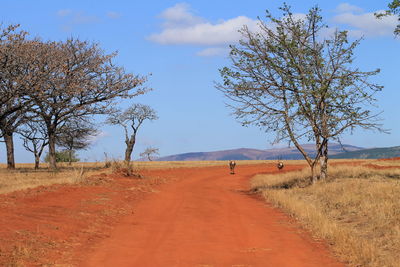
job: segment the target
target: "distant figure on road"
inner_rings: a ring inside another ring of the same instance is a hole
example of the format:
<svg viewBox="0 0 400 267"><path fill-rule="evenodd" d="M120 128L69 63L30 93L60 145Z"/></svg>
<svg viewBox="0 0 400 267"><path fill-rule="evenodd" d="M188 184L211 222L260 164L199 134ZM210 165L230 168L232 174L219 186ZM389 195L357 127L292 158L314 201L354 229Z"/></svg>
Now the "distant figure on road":
<svg viewBox="0 0 400 267"><path fill-rule="evenodd" d="M230 174L235 174L234 169L236 165L236 162L232 160L229 162L230 172Z"/></svg>
<svg viewBox="0 0 400 267"><path fill-rule="evenodd" d="M279 160L277 164L277 168L280 170L283 169L284 165L282 161Z"/></svg>

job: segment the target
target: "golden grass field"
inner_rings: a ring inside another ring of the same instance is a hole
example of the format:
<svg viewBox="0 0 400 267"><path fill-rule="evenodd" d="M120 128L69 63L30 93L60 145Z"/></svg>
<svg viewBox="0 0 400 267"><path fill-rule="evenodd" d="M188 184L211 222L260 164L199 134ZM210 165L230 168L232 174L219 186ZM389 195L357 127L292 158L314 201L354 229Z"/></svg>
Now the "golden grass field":
<svg viewBox="0 0 400 267"><path fill-rule="evenodd" d="M98 172L100 168L100 164L90 163L76 163L71 166L61 164L59 170L55 171L49 171L45 164L38 170L33 169L34 164L16 164L16 170L7 170L5 164L0 164L0 194L41 186L46 186L54 184L70 184L81 183L89 176Z"/></svg>
<svg viewBox="0 0 400 267"><path fill-rule="evenodd" d="M298 172L284 173L277 175L256 175L252 180L251 184L253 190L260 191L267 200L286 211L297 219L317 237L328 240L337 256L352 266L400 266L399 256L400 252L400 160L386 161L366 160L358 166L333 165L329 170L329 179L325 182L320 182L312 186L308 182L310 173L308 168ZM399 167L391 169L376 169L378 165L384 167Z"/></svg>

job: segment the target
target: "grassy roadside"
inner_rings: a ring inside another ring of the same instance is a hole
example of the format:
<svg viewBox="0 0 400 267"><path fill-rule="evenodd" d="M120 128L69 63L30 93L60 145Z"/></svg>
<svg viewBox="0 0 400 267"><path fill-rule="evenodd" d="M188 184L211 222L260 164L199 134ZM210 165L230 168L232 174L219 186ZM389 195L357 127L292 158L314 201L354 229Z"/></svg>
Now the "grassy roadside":
<svg viewBox="0 0 400 267"><path fill-rule="evenodd" d="M96 163L86 164L74 163L76 164L70 165L60 166L60 169L56 171L49 171L46 167L35 170L33 168L33 164L17 164L17 168L14 170L7 170L4 165L0 166L0 194L42 186L47 186L55 184L78 184L86 181L89 176L102 172L108 173L109 171L101 168Z"/></svg>
<svg viewBox="0 0 400 267"><path fill-rule="evenodd" d="M260 191L266 199L295 217L317 237L325 239L330 243L335 254L351 266L400 266L398 258L400 254L400 177L399 160L392 161L370 161L358 166L343 166L335 164L329 171L330 177L328 181L319 183L313 186L308 184L309 174L308 168L300 172L284 173L277 175L257 175L252 180L252 189ZM393 169L379 169L380 166L385 167L394 166L398 167Z"/></svg>

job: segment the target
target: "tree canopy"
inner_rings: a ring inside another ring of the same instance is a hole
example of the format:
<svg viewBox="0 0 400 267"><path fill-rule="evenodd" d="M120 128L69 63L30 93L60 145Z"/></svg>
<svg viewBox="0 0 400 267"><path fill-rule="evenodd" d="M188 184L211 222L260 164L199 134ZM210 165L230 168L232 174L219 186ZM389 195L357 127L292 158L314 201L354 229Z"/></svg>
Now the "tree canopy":
<svg viewBox="0 0 400 267"><path fill-rule="evenodd" d="M317 178L314 167L320 160L321 166L320 177L325 178L327 171L328 149L328 140L339 140L344 132L353 130L357 127L381 130L378 114L373 112L371 107L376 101L374 95L382 89L380 85L370 82L369 78L379 73L379 69L371 71L362 71L353 65L355 48L359 45L360 40L349 42L346 31L337 30L330 36L326 35L325 27L318 7L311 8L305 18L300 18L292 13L289 6L285 5L281 8L282 16L277 18L267 11L265 20L259 20L259 29L253 33L246 26L241 30L242 38L238 45L232 45L230 55L231 66L223 68L219 71L224 81L216 86L231 101L227 104L234 110L235 117L244 125L257 125L266 131L275 133L274 143L286 141L295 145L310 165L314 183ZM317 154L312 159L300 145L303 140L315 142Z"/></svg>
<svg viewBox="0 0 400 267"><path fill-rule="evenodd" d="M114 64L113 59L117 54L105 54L98 45L73 39L61 42L41 42L36 44L35 53L36 57L34 69L36 77L41 77L39 84L31 89L28 94L34 105L32 111L44 121L48 131L50 163L51 168L55 168L55 147L57 131L72 120L78 120L90 115L105 114L112 108L113 101L117 98L130 98L144 93L148 90L143 87L146 77L142 77L125 72L123 68Z"/></svg>

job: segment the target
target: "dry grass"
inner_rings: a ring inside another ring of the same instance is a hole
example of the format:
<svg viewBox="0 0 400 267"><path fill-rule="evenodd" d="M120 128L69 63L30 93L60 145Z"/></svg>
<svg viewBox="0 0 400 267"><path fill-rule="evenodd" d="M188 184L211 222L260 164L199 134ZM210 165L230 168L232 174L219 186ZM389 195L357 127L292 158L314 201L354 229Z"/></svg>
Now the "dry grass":
<svg viewBox="0 0 400 267"><path fill-rule="evenodd" d="M7 170L3 163L0 167L0 194L41 186L47 186L55 184L76 184L85 182L88 177L99 172L100 163L76 163L71 166L67 165L59 165L60 169L56 171L51 171L46 168L42 168L38 170L33 170L33 164L17 164L17 170Z"/></svg>
<svg viewBox="0 0 400 267"><path fill-rule="evenodd" d="M309 170L305 170L281 175L258 175L253 178L252 183L253 189L261 190L266 199L287 211L298 219L317 236L328 240L332 245L334 252L351 266L400 266L398 258L400 254L400 169L386 169L382 170L372 169L362 166L336 166L330 169L330 180L322 182L310 187L305 181L309 178ZM376 165L377 161L367 161L364 163ZM391 166L398 166L398 161L393 161ZM390 161L384 161L386 167Z"/></svg>

